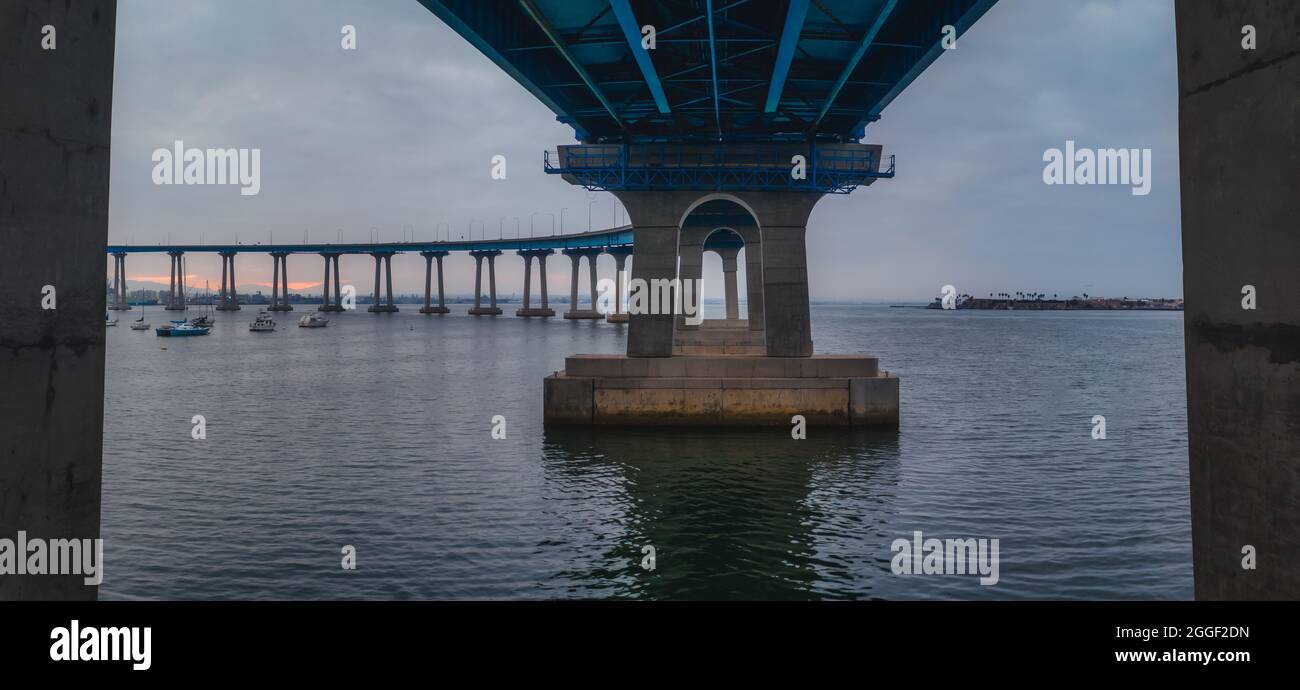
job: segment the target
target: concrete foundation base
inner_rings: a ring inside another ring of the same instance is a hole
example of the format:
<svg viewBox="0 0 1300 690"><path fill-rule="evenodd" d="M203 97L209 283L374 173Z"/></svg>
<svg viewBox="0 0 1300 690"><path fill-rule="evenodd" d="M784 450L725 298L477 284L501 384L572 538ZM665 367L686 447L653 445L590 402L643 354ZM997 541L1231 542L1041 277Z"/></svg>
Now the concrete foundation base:
<svg viewBox="0 0 1300 690"><path fill-rule="evenodd" d="M340 305L332 305L323 305L318 307L317 310L319 312L341 312L345 309Z"/></svg>
<svg viewBox="0 0 1300 690"><path fill-rule="evenodd" d="M702 426L790 426L793 415L802 415L810 426L897 426L899 422L899 378L879 370L877 359L858 355L799 357L729 356L685 356L665 358L631 358L620 355L580 355L567 358L565 370L544 379L544 423L552 425Z"/></svg>
<svg viewBox="0 0 1300 690"><path fill-rule="evenodd" d="M563 318L568 319L591 319L595 320L604 319L606 315L594 310L570 310L563 313Z"/></svg>
<svg viewBox="0 0 1300 690"><path fill-rule="evenodd" d="M426 314L437 314L441 315L450 313L450 309L446 307L436 306L431 306L429 307L422 307L419 311L419 313Z"/></svg>
<svg viewBox="0 0 1300 690"><path fill-rule="evenodd" d="M500 315L504 312L498 307L471 307L467 313L471 315Z"/></svg>
<svg viewBox="0 0 1300 690"><path fill-rule="evenodd" d="M133 308L129 305L111 305L106 308L114 311L128 311Z"/></svg>
<svg viewBox="0 0 1300 690"><path fill-rule="evenodd" d="M378 304L380 305L371 305L366 311L373 313L394 313L400 310L394 305Z"/></svg>
<svg viewBox="0 0 1300 690"><path fill-rule="evenodd" d="M275 305L268 307L267 311L276 312L284 312L293 311L293 307L290 305Z"/></svg>
<svg viewBox="0 0 1300 690"><path fill-rule="evenodd" d="M164 310L167 311L184 311L188 308L184 306L172 305L167 305Z"/></svg>
<svg viewBox="0 0 1300 690"><path fill-rule="evenodd" d="M673 355L764 355L766 351L765 333L760 330L750 330L748 320L706 320L697 328L685 328L677 330L674 335Z"/></svg>
<svg viewBox="0 0 1300 690"><path fill-rule="evenodd" d="M629 323L629 315L626 313L619 312L621 313L611 313L606 315L606 321L610 323Z"/></svg>
<svg viewBox="0 0 1300 690"><path fill-rule="evenodd" d="M521 308L516 310L515 315L519 317L552 317L555 315L555 311L550 308Z"/></svg>
<svg viewBox="0 0 1300 690"><path fill-rule="evenodd" d="M223 304L218 306L214 309L217 311L238 311L242 308L238 305L227 305Z"/></svg>

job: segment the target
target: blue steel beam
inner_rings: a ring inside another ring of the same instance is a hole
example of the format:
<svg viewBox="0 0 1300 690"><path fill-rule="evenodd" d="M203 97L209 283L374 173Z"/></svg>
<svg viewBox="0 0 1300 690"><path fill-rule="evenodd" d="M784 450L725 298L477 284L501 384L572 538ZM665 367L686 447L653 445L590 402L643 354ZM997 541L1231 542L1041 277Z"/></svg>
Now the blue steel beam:
<svg viewBox="0 0 1300 690"><path fill-rule="evenodd" d="M718 90L716 44L714 28L712 0L706 0L706 11L710 56L710 62L712 70L712 90L714 97L714 110L718 139L721 140L722 136Z"/></svg>
<svg viewBox="0 0 1300 690"><path fill-rule="evenodd" d="M867 108L864 116L855 127L860 131L866 124L877 120L885 107L935 61L944 50L941 45L939 32L935 32L934 40L930 44L929 48L902 77L894 81L892 88ZM998 0L978 0L975 4L961 15L953 24L957 36L965 34L967 30L995 4Z"/></svg>
<svg viewBox="0 0 1300 690"><path fill-rule="evenodd" d="M886 4L877 15L876 19L864 35L856 51L846 64L835 84L825 99L818 115L812 124L812 129L815 130L830 109L844 85L849 79L869 47L897 5L899 0L887 0Z"/></svg>
<svg viewBox="0 0 1300 690"><path fill-rule="evenodd" d="M573 55L555 29L531 0L519 0L519 4L538 26L554 45L556 49L589 88L622 130L626 129L626 125L584 66Z"/></svg>
<svg viewBox="0 0 1300 690"><path fill-rule="evenodd" d="M621 28L634 58L642 74L660 113L667 114L671 112L666 96L654 65L650 58L647 50L641 46L642 35L628 0L610 0L610 5Z"/></svg>
<svg viewBox="0 0 1300 690"><path fill-rule="evenodd" d="M809 0L790 0L785 22L774 65L764 110L767 114L775 112L779 103L784 86L809 6Z"/></svg>

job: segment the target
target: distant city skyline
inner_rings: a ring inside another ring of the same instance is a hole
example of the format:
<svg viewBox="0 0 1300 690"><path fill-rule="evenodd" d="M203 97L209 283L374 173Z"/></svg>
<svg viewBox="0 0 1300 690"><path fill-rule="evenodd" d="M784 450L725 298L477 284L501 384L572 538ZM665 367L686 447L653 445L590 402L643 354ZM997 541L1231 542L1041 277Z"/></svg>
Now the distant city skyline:
<svg viewBox="0 0 1300 690"><path fill-rule="evenodd" d="M368 3L310 0L168 3L157 0L124 0L119 6L115 76L110 243L135 243L262 242L308 237L314 241L400 240L407 232L422 240L439 235L575 232L626 220L610 194L585 192L541 171L541 151L573 141L573 132L508 76L416 2ZM898 158L898 177L819 202L809 225L810 290L813 300L929 301L947 284L974 295L1023 289L1047 293L1181 297L1176 86L1172 6L1159 0L1058 3L1002 0L868 127L866 139ZM231 186L155 186L151 154L178 141L200 148L255 148L261 151L260 193L246 196ZM1044 153L1071 141L1082 147L1151 149L1150 194L1136 197L1123 187L1048 185L1043 182ZM392 262L395 292L422 292L424 261L403 255ZM133 255L127 261L128 281L168 282L167 258ZM303 255L290 258L290 288L296 291L320 284L320 257ZM447 260L447 293L472 293L473 260L462 255ZM272 285L270 257L240 254L240 284ZM220 283L220 260L213 254L186 257L190 283ZM343 279L367 294L374 263L363 255L342 260ZM522 291L522 261L511 256L498 262L498 292ZM551 294L567 294L568 260L558 259L548 267ZM705 297L721 296L720 261L707 255ZM340 49L341 26L357 27L357 50ZM495 154L508 160L507 180L491 180L489 174ZM613 277L613 260L607 256L599 261L601 277Z"/></svg>

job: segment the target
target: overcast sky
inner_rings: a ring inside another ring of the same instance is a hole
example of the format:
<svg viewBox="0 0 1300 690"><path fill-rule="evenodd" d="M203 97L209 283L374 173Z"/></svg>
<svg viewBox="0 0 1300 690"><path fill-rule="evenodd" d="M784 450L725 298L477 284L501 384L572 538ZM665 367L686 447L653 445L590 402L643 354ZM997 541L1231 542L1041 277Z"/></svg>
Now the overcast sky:
<svg viewBox="0 0 1300 690"><path fill-rule="evenodd" d="M573 142L573 130L414 0L120 0L115 72L110 243L248 242L335 241L366 241L375 230L382 241L399 241L409 229L421 240L438 234L521 229L549 233L554 222L573 232L614 222L614 197L573 187L541 170L542 150ZM866 138L897 157L898 175L847 195L822 199L810 220L808 247L812 296L824 300L929 300L947 283L974 295L1016 290L1115 296L1181 296L1175 60L1172 4L1166 0L1001 0L886 109ZM1153 161L1151 194L1139 197L1120 186L1048 186L1043 183L1043 152L1069 140L1088 148L1151 148ZM178 141L199 148L261 148L261 194L241 197L236 186L154 186L152 152ZM291 287L315 292L324 264L314 257L290 257ZM416 255L394 259L395 290L423 291L423 261ZM271 258L247 253L239 258L239 284L270 284ZM129 279L167 282L167 258L131 256ZM448 260L448 292L469 293L474 262L461 254ZM192 285L220 282L220 259L197 254L187 260ZM343 257L343 277L365 293L374 267L369 257ZM508 295L522 287L522 259L499 260L499 291ZM567 293L567 262L553 262L552 294ZM497 153L508 157L508 179L489 180L490 160ZM342 51L340 28L347 23L357 28L357 50ZM613 275L613 259L601 257L601 274ZM705 294L721 292L715 279ZM721 270L711 257L705 271Z"/></svg>

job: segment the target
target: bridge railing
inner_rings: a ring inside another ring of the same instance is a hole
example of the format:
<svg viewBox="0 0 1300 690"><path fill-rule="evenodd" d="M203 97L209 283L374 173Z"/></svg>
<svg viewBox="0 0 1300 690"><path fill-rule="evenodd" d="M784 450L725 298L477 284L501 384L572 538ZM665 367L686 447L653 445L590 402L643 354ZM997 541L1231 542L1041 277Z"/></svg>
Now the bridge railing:
<svg viewBox="0 0 1300 690"><path fill-rule="evenodd" d="M774 190L846 193L875 178L894 177L894 156L887 158L887 167L882 171L876 148L792 145L787 146L719 147L675 146L574 145L544 152L543 162L545 173L565 175L588 190L603 191L626 189L671 189ZM797 174L795 155L803 155L803 176Z"/></svg>

